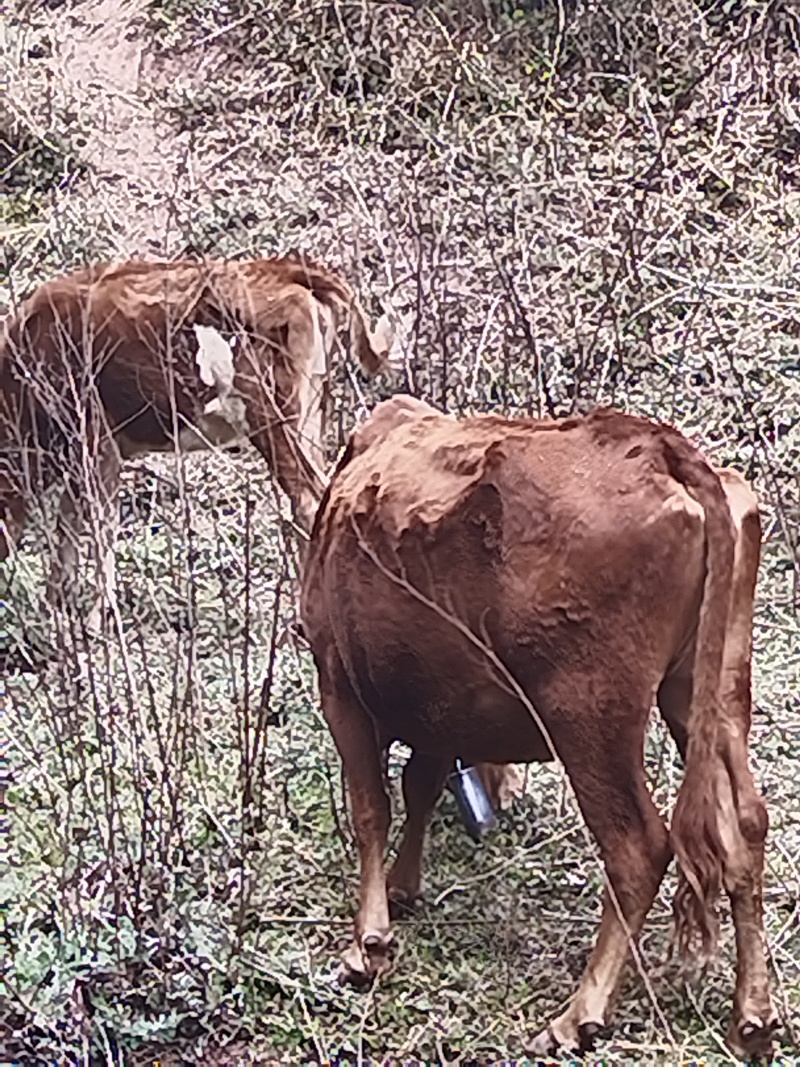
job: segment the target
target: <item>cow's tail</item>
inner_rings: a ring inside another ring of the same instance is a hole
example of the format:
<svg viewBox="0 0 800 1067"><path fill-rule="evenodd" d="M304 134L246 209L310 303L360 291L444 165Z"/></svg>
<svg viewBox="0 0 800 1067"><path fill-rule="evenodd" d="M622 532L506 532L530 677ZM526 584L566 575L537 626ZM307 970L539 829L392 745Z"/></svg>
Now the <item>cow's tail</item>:
<svg viewBox="0 0 800 1067"><path fill-rule="evenodd" d="M338 312L343 308L349 313L352 344L352 349L365 373L372 376L383 370L392 370L396 336L387 314L382 315L373 330L370 325L368 317L352 288L339 274L304 258L297 261L298 276L296 280L307 287L318 301Z"/></svg>
<svg viewBox="0 0 800 1067"><path fill-rule="evenodd" d="M722 816L717 787L721 775L726 774L718 740L721 713L720 696L723 659L734 570L735 536L733 522L721 480L695 447L679 435L670 433L665 439L665 456L671 476L689 488L705 512L706 570L696 642L685 773L672 818L671 841L679 863L679 882L674 903L676 938L681 951L690 951L698 940L703 952L710 955L716 946L717 934L716 902L723 880L725 855L720 822Z"/></svg>

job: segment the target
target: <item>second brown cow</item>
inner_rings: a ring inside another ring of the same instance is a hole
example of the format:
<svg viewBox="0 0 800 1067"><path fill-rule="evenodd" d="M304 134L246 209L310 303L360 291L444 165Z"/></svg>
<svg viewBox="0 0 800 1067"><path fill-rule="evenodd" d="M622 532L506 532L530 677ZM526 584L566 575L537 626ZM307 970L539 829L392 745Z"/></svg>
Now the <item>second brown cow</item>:
<svg viewBox="0 0 800 1067"><path fill-rule="evenodd" d="M50 580L50 600L58 600L74 575L78 537L91 523L107 586L113 586L113 543L121 462L135 455L156 450L194 450L248 438L264 457L290 499L299 524L308 531L325 482L322 447L329 355L335 330L349 319L353 354L369 376L388 366L393 333L384 319L373 334L352 289L338 274L298 255L244 261L224 260L103 264L57 278L39 287L7 321L0 356L0 503L6 528L1 550L4 559L33 503L53 481L65 484L60 509L60 541Z"/></svg>

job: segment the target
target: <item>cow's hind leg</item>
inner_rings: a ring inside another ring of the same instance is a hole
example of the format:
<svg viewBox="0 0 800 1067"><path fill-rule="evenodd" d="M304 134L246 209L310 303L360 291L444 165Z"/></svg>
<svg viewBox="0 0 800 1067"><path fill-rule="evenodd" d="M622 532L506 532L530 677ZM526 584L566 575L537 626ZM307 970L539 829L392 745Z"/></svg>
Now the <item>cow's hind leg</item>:
<svg viewBox="0 0 800 1067"><path fill-rule="evenodd" d="M349 793L353 826L360 858L360 897L353 942L343 955L342 981L363 984L390 970L389 950L393 937L391 930L384 864L390 817L389 801L384 788L381 750L372 721L353 692L342 670L337 669L333 677L320 667L320 689L322 708L342 760Z"/></svg>
<svg viewBox="0 0 800 1067"><path fill-rule="evenodd" d="M446 777L452 761L446 758L427 755L414 751L403 769L403 792L406 810L406 818L398 854L388 876L388 890L391 901L396 905L414 906L422 896L422 883L421 866L425 831L433 809L442 791Z"/></svg>
<svg viewBox="0 0 800 1067"><path fill-rule="evenodd" d="M605 864L606 883L600 927L594 948L577 990L565 1011L534 1039L531 1050L537 1055L551 1055L560 1048L587 1050L598 1032L608 1024L633 938L637 937L654 899L671 856L668 831L651 798L645 782L642 755L646 705L640 713L632 709L628 716L618 707L599 708L593 721L594 732L565 712L561 718L556 745L565 764L582 813L597 842Z"/></svg>
<svg viewBox="0 0 800 1067"><path fill-rule="evenodd" d="M729 1047L741 1058L772 1056L772 1033L779 1024L771 1000L763 918L763 889L764 843L768 826L766 805L756 788L749 768L746 736L732 730L724 740L726 768L718 772L717 796L723 810L724 884L729 897L736 938L737 959L734 1010L727 1036Z"/></svg>
<svg viewBox="0 0 800 1067"><path fill-rule="evenodd" d="M724 853L724 885L729 897L736 936L737 964L733 1015L727 1036L729 1046L738 1057L769 1056L777 1018L771 1000L763 918L763 888L764 844L768 826L767 807L756 787L749 765L748 740L751 718L751 686L750 673L753 600L759 560L760 532L755 509L744 515L734 511L738 529L730 617L726 636L721 685L722 722L719 738L719 762L708 772L716 775L715 792L720 811L721 842ZM692 684L691 675L665 679L658 694L659 707L684 755L686 746L680 738L688 736Z"/></svg>
<svg viewBox="0 0 800 1067"><path fill-rule="evenodd" d="M764 845L769 823L766 805L757 788L749 765L748 741L751 722L751 668L753 605L760 557L761 530L755 499L748 493L728 497L737 529L733 589L724 651L721 694L724 721L721 733L722 765L717 795L727 817L721 820L725 850L724 883L729 897L736 935L737 959L734 1011L727 1037L730 1048L741 1057L772 1057L772 1034L779 1024L771 1001L763 919L763 889Z"/></svg>
<svg viewBox="0 0 800 1067"><path fill-rule="evenodd" d="M53 610L53 619L60 644L64 639L65 634L80 634L81 627L79 611L81 585L81 579L85 569L81 567L81 544L87 540L86 535L89 530L88 506L83 498L82 483L79 479L67 477L62 487L57 511L54 541L50 547L50 562L46 587L46 600ZM86 632L91 633L87 625Z"/></svg>

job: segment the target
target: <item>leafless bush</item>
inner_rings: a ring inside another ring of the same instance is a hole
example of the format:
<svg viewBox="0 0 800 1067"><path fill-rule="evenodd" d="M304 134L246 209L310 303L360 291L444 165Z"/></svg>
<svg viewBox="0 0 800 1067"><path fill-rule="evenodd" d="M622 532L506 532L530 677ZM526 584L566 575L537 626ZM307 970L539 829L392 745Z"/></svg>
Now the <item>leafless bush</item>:
<svg viewBox="0 0 800 1067"><path fill-rule="evenodd" d="M753 478L763 503L765 537L756 634L754 757L772 812L766 915L779 999L790 1024L800 1008L797 918L800 807L792 767L799 754L800 384L798 17L792 3L703 0L598 3L540 0L418 3L166 0L131 7L109 0L36 7L18 2L7 25L9 162L15 190L4 208L9 304L45 276L107 255L248 254L301 247L349 274L374 312L384 303L409 320L404 388L451 410L561 415L607 402L679 424L719 463L737 465ZM528 795L481 851L467 843L446 800L430 833L430 908L402 929L402 978L360 1000L329 982L337 942L346 937L356 876L336 754L317 711L311 665L292 635L295 566L278 534L273 493L257 456L244 455L141 460L126 473L118 624L76 660L81 624L66 620L61 653L37 672L8 675L13 864L9 878L7 1016L23 1063L60 1055L131 1062L170 1048L189 1062L232 1062L247 1054L269 1058L505 1058L518 1054L524 1034L566 996L585 953L601 881L553 771L531 768ZM669 883L641 944L651 982L673 1028L666 1034L643 989L637 988L601 1054L610 1062L665 1062L716 1056L732 978L728 955L688 994L667 954ZM39 612L47 522L27 533L12 575L7 631L49 655L52 626ZM362 410L390 389L368 387L340 365L335 383L331 459ZM658 728L647 756L658 804L669 805L681 770Z"/></svg>

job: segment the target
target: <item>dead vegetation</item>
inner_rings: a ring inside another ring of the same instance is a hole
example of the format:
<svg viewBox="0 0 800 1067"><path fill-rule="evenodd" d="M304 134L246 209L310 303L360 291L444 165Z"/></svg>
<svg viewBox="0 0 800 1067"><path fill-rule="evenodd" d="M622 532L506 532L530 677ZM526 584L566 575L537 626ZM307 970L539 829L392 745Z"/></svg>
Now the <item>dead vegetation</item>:
<svg viewBox="0 0 800 1067"><path fill-rule="evenodd" d="M299 246L346 272L376 314L384 303L411 322L403 387L450 409L562 414L604 401L679 424L721 462L751 475L763 502L765 536L756 633L754 759L770 808L766 915L787 1059L800 1013L798 914L800 811L794 766L799 756L800 430L800 25L792 3L696 0L594 4L563 0L390 3L227 0L93 0L35 5L16 0L4 28L10 97L2 116L9 195L2 206L7 305L49 275L105 256L272 253ZM316 705L310 662L293 641L294 567L262 463L249 453L133 463L125 476L119 622L87 657L72 653L80 623L47 618L41 607L48 525L33 524L11 568L6 630L11 864L6 875L6 1055L21 1062L205 1063L395 1059L487 1061L521 1057L524 1038L559 1007L583 964L597 910L600 874L554 769L530 768L527 794L483 847L471 845L446 797L430 834L427 908L400 928L401 971L366 997L339 989L332 979L337 948L347 940L357 875L336 756ZM597 1053L609 1063L726 1062L720 1043L733 983L729 945L704 978L687 980L667 951L673 881L666 881L641 946L648 982L632 974L616 1026ZM363 407L380 395L340 367L330 455ZM671 744L655 728L648 763L659 804L670 805L681 772Z"/></svg>

